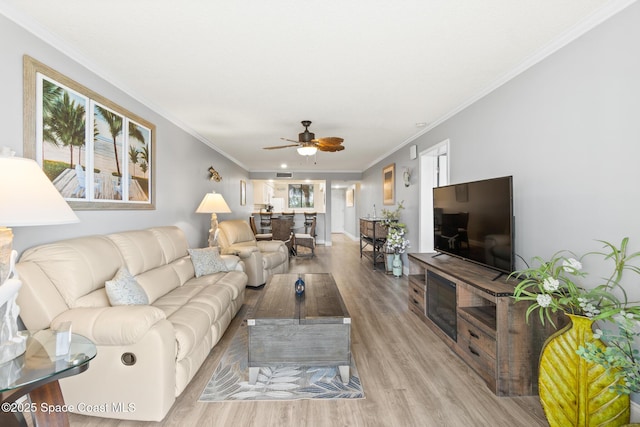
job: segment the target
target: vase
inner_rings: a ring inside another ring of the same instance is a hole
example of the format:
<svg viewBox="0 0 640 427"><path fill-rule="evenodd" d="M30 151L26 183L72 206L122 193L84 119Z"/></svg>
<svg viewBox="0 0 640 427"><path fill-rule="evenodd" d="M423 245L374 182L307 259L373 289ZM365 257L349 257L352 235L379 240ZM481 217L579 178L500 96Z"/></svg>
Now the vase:
<svg viewBox="0 0 640 427"><path fill-rule="evenodd" d="M605 370L602 366L585 360L577 354L576 350L587 342L593 342L601 348L605 348L604 343L593 337L593 320L583 316L568 314L570 323L550 336L544 344L540 358L538 383L540 400L550 427L571 426L579 427L598 426L621 426L629 423L630 415L629 395L619 394L609 388L617 382L614 373Z"/></svg>
<svg viewBox="0 0 640 427"><path fill-rule="evenodd" d="M301 274L299 274L294 286L296 295L300 296L304 293L305 289L305 283L303 279Z"/></svg>
<svg viewBox="0 0 640 427"><path fill-rule="evenodd" d="M402 262L399 253L394 253L394 256L392 264L393 270L393 275L396 277L401 277L402 275Z"/></svg>
<svg viewBox="0 0 640 427"><path fill-rule="evenodd" d="M394 253L389 251L384 253L385 265L385 272L390 275L393 274L393 265Z"/></svg>

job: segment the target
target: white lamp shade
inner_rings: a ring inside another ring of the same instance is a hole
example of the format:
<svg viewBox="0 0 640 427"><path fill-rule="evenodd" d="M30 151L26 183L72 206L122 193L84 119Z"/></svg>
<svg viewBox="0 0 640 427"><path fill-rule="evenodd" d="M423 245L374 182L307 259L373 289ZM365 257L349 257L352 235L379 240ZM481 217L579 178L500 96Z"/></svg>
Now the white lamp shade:
<svg viewBox="0 0 640 427"><path fill-rule="evenodd" d="M217 193L207 193L200 204L195 213L230 213L231 211L229 207L221 194Z"/></svg>
<svg viewBox="0 0 640 427"><path fill-rule="evenodd" d="M317 147L313 146L303 146L297 148L298 154L305 156L310 156L314 155L317 151Z"/></svg>
<svg viewBox="0 0 640 427"><path fill-rule="evenodd" d="M0 226L27 226L74 223L80 221L76 215L36 162L30 159L15 157L0 157Z"/></svg>

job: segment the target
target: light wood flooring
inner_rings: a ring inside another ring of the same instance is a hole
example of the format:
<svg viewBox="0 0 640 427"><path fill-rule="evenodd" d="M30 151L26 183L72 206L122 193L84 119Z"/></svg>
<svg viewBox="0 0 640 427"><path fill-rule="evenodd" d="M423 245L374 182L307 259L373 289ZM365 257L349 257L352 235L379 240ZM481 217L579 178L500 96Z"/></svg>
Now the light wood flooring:
<svg viewBox="0 0 640 427"><path fill-rule="evenodd" d="M527 426L547 426L537 396L513 398L495 396L486 386L483 381L414 315L407 309L407 277L395 278L373 269L369 259L359 257L359 244L340 234L333 234L331 246L318 246L314 258L292 258L290 272L332 272L352 318L352 352L365 392L365 399L324 401L312 400L285 402L245 402L201 403L198 398L213 372L230 340L243 319L236 318L162 423L121 421L70 414L71 426L146 426L232 426L236 427L251 426L327 426L424 426L428 427L459 426L470 427L483 426L502 427ZM245 304L254 305L262 290L247 288Z"/></svg>

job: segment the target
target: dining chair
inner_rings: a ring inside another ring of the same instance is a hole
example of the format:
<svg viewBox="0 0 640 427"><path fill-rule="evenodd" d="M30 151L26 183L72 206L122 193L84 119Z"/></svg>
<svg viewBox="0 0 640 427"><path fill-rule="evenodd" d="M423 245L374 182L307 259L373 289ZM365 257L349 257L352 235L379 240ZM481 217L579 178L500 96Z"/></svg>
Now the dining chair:
<svg viewBox="0 0 640 427"><path fill-rule="evenodd" d="M309 231L312 224L312 220L316 218L317 214L316 212L304 212L304 219L305 233L309 235ZM314 237L316 237L315 235L314 233ZM314 232L315 234L315 229Z"/></svg>
<svg viewBox="0 0 640 427"><path fill-rule="evenodd" d="M294 238L293 231L293 222L291 219L277 218L271 219L272 239L277 240L283 241L288 248L290 255L294 253L294 249L293 242Z"/></svg>
<svg viewBox="0 0 640 427"><path fill-rule="evenodd" d="M296 255L300 257L300 251L298 250L298 246L306 247L310 249L312 254L308 255L312 257L315 255L315 237L316 219L315 217L311 219L311 224L309 229L309 233L294 233L294 238Z"/></svg>
<svg viewBox="0 0 640 427"><path fill-rule="evenodd" d="M257 241L264 240L272 240L272 233L258 233L255 222L255 218L252 214L249 218L249 222L252 230Z"/></svg>
<svg viewBox="0 0 640 427"><path fill-rule="evenodd" d="M271 212L264 212L261 210L259 214L260 216L260 227L262 232L271 228L271 224L272 216Z"/></svg>

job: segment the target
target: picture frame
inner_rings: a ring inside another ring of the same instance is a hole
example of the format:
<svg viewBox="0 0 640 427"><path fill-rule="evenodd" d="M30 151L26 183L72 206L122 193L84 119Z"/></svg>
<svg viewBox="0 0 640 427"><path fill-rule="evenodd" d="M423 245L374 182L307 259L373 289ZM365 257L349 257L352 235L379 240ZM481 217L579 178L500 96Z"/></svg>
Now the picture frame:
<svg viewBox="0 0 640 427"><path fill-rule="evenodd" d="M395 163L393 163L383 168L382 174L383 180L382 188L383 190L383 205L395 205Z"/></svg>
<svg viewBox="0 0 640 427"><path fill-rule="evenodd" d="M155 151L156 127L151 123L66 76L25 54L23 60L24 101L23 106L23 144L24 156L35 160L72 208L76 210L127 209L155 209Z"/></svg>
<svg viewBox="0 0 640 427"><path fill-rule="evenodd" d="M246 181L242 180L240 180L240 204L241 206L245 206L246 204Z"/></svg>
<svg viewBox="0 0 640 427"><path fill-rule="evenodd" d="M346 207L353 207L354 205L354 189L352 188L346 190Z"/></svg>

